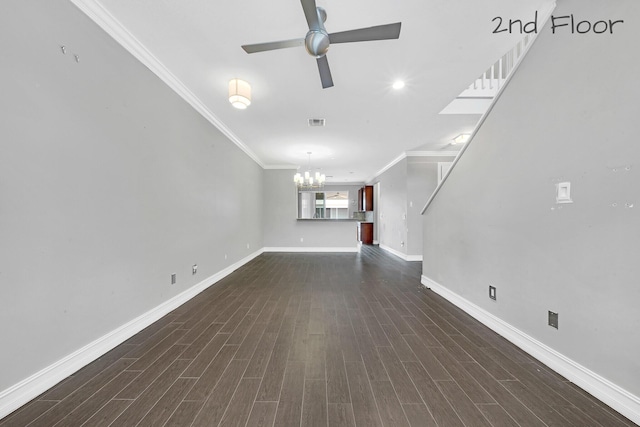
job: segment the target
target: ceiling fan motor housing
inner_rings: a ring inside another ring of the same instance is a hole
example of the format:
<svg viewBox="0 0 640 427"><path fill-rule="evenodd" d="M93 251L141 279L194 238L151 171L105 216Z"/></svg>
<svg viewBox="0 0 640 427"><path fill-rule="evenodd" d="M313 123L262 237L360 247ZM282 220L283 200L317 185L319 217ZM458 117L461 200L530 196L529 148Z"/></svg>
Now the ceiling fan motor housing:
<svg viewBox="0 0 640 427"><path fill-rule="evenodd" d="M324 26L324 22L326 22L327 16L326 10L321 7L316 7L316 11L318 20L314 25L310 26L310 30L305 37L305 47L308 53L312 56L319 58L323 57L327 52L329 48L330 42L328 34Z"/></svg>
<svg viewBox="0 0 640 427"><path fill-rule="evenodd" d="M320 30L312 30L307 33L305 40L305 47L308 53L312 56L319 58L326 54L329 48L330 44L329 37L326 31Z"/></svg>

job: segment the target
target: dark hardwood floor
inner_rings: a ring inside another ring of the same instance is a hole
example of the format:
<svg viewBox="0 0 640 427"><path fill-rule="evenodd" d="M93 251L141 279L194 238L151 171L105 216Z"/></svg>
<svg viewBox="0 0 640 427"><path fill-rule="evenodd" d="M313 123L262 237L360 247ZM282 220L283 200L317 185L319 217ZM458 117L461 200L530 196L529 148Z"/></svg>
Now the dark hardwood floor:
<svg viewBox="0 0 640 427"><path fill-rule="evenodd" d="M297 254L265 253L1 421L0 426L228 426L467 426L594 426L611 427L635 425L523 352L420 284L421 264L402 261L373 246L364 246L360 254Z"/></svg>

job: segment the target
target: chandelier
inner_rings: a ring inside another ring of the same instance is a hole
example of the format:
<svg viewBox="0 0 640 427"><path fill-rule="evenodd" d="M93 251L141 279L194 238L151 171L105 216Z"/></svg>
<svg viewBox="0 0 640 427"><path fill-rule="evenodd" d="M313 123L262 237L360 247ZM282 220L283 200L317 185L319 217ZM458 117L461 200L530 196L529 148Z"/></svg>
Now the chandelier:
<svg viewBox="0 0 640 427"><path fill-rule="evenodd" d="M299 190L307 190L305 191L320 189L324 187L325 180L326 178L324 174L320 174L319 172L315 172L314 176L311 175L310 159L312 152L307 152L309 159L307 171L303 172L305 174L297 173L294 176L294 182Z"/></svg>

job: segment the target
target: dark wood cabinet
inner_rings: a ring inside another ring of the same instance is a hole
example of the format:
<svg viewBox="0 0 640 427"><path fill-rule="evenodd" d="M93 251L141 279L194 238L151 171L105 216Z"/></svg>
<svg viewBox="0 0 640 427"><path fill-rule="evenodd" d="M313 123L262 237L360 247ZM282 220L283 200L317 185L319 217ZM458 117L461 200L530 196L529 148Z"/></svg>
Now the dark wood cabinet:
<svg viewBox="0 0 640 427"><path fill-rule="evenodd" d="M373 223L369 222L363 222L361 223L360 224L360 240L362 244L373 244Z"/></svg>
<svg viewBox="0 0 640 427"><path fill-rule="evenodd" d="M364 186L358 190L358 210L361 212L369 212L373 211L373 192L374 186ZM373 244L373 222L364 222L360 222L358 226L358 240L363 244ZM367 217L367 221L371 221L371 219Z"/></svg>
<svg viewBox="0 0 640 427"><path fill-rule="evenodd" d="M373 211L373 186L365 186L358 190L358 210L363 211Z"/></svg>
<svg viewBox="0 0 640 427"><path fill-rule="evenodd" d="M364 189L364 203L363 210L366 211L373 211L373 186L365 186Z"/></svg>

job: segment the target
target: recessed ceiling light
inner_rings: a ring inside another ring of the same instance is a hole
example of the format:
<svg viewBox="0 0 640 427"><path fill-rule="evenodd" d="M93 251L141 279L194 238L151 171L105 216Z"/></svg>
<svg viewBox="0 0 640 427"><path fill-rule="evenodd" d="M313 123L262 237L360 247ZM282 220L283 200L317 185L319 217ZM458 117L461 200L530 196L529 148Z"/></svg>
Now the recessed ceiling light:
<svg viewBox="0 0 640 427"><path fill-rule="evenodd" d="M397 90L401 89L405 87L405 85L404 81L398 80L393 83L392 87Z"/></svg>
<svg viewBox="0 0 640 427"><path fill-rule="evenodd" d="M470 134L464 133L462 134L460 134L454 138L453 139L451 143L453 145L459 144L462 143L466 143L470 138Z"/></svg>

